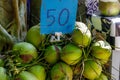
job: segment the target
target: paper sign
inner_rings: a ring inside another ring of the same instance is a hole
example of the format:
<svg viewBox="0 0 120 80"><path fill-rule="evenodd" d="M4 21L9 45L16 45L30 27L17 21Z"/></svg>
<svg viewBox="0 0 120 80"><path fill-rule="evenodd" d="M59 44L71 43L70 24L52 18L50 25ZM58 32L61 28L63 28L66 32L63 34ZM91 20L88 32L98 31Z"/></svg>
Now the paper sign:
<svg viewBox="0 0 120 80"><path fill-rule="evenodd" d="M41 34L54 34L55 32L70 33L73 31L76 18L77 7L78 1L79 0L42 0L41 8L40 23L40 30Z"/></svg>

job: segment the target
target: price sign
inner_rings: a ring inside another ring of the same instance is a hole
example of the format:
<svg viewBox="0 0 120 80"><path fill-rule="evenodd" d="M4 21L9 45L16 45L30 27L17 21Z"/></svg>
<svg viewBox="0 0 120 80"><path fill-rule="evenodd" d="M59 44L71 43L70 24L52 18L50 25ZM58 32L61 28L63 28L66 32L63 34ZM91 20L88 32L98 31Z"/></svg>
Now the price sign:
<svg viewBox="0 0 120 80"><path fill-rule="evenodd" d="M77 7L78 1L79 0L42 0L41 9L40 25L40 30L41 34L54 34L55 32L70 33L73 31L76 18Z"/></svg>

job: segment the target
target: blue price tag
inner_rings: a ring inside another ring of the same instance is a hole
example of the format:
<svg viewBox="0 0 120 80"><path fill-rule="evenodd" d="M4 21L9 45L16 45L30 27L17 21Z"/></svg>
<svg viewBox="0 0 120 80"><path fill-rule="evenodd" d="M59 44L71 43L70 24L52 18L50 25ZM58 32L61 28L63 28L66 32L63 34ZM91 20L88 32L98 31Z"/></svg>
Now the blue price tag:
<svg viewBox="0 0 120 80"><path fill-rule="evenodd" d="M42 0L41 10L40 25L40 30L41 34L54 34L56 32L62 32L63 34L67 33L71 33L73 31L76 18L77 7L78 1L79 0Z"/></svg>

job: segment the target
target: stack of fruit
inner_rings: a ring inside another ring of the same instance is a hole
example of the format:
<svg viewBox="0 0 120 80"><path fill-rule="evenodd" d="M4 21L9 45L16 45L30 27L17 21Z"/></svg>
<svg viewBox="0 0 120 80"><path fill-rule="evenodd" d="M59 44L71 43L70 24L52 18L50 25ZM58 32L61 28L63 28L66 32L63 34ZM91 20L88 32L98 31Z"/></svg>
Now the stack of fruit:
<svg viewBox="0 0 120 80"><path fill-rule="evenodd" d="M12 50L10 51L4 52L4 56L0 61L0 80L108 80L108 76L106 73L105 64L108 62L111 55L111 46L104 40L96 40L92 38L92 35L89 29L84 23L80 22L76 22L74 31L70 34L66 34L62 36L61 41L54 42L50 42L49 40L51 35L44 35L40 34L40 26L38 25L34 26L29 29L27 33L26 39L25 41L14 44Z"/></svg>

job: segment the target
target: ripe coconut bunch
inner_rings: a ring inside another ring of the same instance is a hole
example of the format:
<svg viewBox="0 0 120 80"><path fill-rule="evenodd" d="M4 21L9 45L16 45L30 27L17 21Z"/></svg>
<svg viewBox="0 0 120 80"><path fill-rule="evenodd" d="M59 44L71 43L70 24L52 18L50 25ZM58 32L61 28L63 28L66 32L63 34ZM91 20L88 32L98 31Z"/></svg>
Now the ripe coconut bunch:
<svg viewBox="0 0 120 80"><path fill-rule="evenodd" d="M115 16L119 14L120 10L120 4L118 0L99 0L99 9L102 15L109 16Z"/></svg>
<svg viewBox="0 0 120 80"><path fill-rule="evenodd" d="M75 27L74 32L68 35L64 34L67 36L67 41L65 37L61 38L63 39L63 41L57 42L49 42L45 40L48 37L45 35L41 35L39 29L40 31L40 26L38 25L31 27L28 31L26 38L26 42L19 42L13 45L12 51L13 51L11 55L9 56L13 55L15 56L14 61L15 59L15 64L13 60L13 62L10 68L13 66L14 74L12 73L14 77L16 78L11 80L49 80L79 80L74 77L77 76L77 78L83 77L80 79L82 80L84 77L84 79L93 80L101 78L101 75L103 78L102 71L102 64L98 61L100 60L105 61L103 60L108 60L111 54L111 48L109 44L105 41L92 41L92 35L90 31L86 25L84 23L80 22L76 22L75 25ZM42 46L41 42L42 43L44 44L44 48L40 49L38 48ZM21 63L18 65L16 64ZM48 43L47 45L45 44ZM42 54L37 54L40 53Z"/></svg>
<svg viewBox="0 0 120 80"><path fill-rule="evenodd" d="M86 78L90 80L98 79L99 80L101 76L103 64L107 63L108 62L111 55L112 49L109 43L106 41L100 40L98 41L94 40L96 41L91 41L92 39L91 33L87 26L84 23L80 22L76 22L76 29L73 31L72 38L73 43L77 45L78 47L79 45L79 50L81 45L82 49L82 59L81 63L83 60L83 65L82 67L84 68L79 68L82 70L78 72L82 72L83 71L82 77L83 75L85 79ZM90 58L91 60L88 59ZM87 46L87 50L86 48Z"/></svg>

